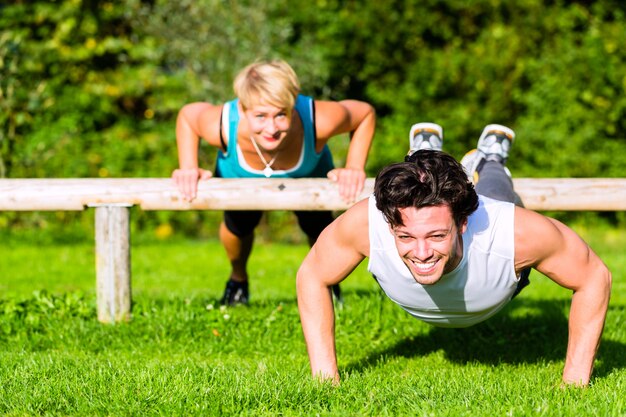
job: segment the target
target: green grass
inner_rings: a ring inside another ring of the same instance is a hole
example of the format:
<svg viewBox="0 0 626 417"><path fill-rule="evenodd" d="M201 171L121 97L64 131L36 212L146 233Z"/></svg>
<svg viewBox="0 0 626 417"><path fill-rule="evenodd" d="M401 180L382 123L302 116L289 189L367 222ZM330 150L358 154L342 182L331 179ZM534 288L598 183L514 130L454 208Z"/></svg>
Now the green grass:
<svg viewBox="0 0 626 417"><path fill-rule="evenodd" d="M342 284L346 304L337 311L337 343L342 382L338 388L311 380L295 299L295 273L308 248L300 245L264 244L256 247L250 263L252 306L222 309L214 302L221 294L228 271L221 246L215 242L183 241L158 242L143 238L132 246L133 318L129 324L101 325L95 318L95 266L93 244L36 245L11 238L0 243L0 415L338 415L496 416L575 415L621 416L626 414L626 282L625 231L579 228L580 232L592 245L614 272L614 289L603 340L591 386L587 389L560 389L559 385L566 345L569 293L533 271L532 284L500 314L478 326L459 330L434 328L413 319L385 298L362 266Z"/></svg>

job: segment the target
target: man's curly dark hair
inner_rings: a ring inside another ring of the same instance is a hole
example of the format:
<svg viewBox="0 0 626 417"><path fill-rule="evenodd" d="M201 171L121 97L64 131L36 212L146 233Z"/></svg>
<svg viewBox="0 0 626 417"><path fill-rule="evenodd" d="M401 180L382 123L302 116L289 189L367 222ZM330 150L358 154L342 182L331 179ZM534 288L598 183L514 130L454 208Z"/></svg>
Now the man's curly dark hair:
<svg viewBox="0 0 626 417"><path fill-rule="evenodd" d="M446 205L450 207L455 223L459 227L478 207L478 197L461 164L448 154L444 152L431 150L419 150L406 157L404 162L392 164L384 168L375 179L374 193L377 208L381 211L390 225L394 227L403 225L400 209L411 207L417 208Z"/></svg>

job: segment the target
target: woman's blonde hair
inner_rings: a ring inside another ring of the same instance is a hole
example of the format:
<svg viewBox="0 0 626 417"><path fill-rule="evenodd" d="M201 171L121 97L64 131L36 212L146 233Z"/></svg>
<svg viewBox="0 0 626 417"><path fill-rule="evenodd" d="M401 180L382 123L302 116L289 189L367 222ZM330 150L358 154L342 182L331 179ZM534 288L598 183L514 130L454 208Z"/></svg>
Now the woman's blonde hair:
<svg viewBox="0 0 626 417"><path fill-rule="evenodd" d="M234 81L234 91L245 110L257 104L267 104L286 109L290 111L294 108L296 98L300 90L299 82L296 74L289 64L281 60L274 60L270 61L259 61L249 65L239 72Z"/></svg>

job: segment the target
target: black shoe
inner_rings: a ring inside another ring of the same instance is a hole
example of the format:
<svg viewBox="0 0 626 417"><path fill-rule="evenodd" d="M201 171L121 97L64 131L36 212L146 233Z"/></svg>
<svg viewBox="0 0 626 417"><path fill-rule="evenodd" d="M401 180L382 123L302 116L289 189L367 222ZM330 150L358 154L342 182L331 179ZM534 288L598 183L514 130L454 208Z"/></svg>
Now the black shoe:
<svg viewBox="0 0 626 417"><path fill-rule="evenodd" d="M222 299L220 301L220 305L228 305L232 306L240 304L247 305L249 301L248 282L239 282L229 279L226 286Z"/></svg>
<svg viewBox="0 0 626 417"><path fill-rule="evenodd" d="M343 302L342 294L341 293L341 289L339 285L340 284L336 284L331 287L335 300L340 304L344 303Z"/></svg>

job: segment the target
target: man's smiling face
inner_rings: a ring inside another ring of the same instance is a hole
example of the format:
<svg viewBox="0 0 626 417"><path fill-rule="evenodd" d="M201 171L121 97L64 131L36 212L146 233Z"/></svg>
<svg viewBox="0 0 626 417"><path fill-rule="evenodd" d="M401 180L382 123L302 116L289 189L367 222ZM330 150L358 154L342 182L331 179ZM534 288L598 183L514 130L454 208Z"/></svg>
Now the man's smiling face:
<svg viewBox="0 0 626 417"><path fill-rule="evenodd" d="M391 228L397 249L400 256L417 282L424 285L431 285L439 281L443 274L450 272L459 264L463 254L462 235L466 228L466 220L459 229L455 223L449 206L429 206L417 209L412 207L400 209L403 224Z"/></svg>

